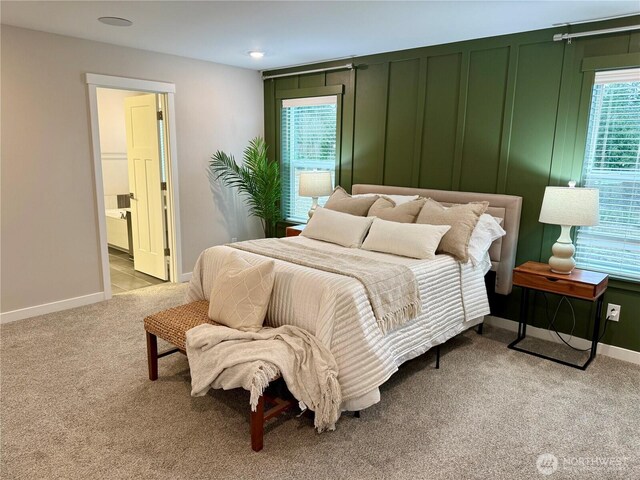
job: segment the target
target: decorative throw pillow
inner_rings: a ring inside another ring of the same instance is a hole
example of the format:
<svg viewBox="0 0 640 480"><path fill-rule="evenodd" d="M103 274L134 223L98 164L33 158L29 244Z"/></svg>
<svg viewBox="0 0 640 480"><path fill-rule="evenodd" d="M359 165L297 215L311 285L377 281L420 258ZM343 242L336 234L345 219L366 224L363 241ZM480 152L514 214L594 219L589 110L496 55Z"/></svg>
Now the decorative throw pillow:
<svg viewBox="0 0 640 480"><path fill-rule="evenodd" d="M382 195L389 198L395 202L396 206L401 205L408 202L419 199L421 197L418 195L404 195L382 194L366 193L364 194L356 194L351 196L354 198L367 197L380 196Z"/></svg>
<svg viewBox="0 0 640 480"><path fill-rule="evenodd" d="M448 208L446 208L436 201L431 199L427 199L424 206L416 219L416 223L436 225L450 225L451 229L444 235L438 248L438 253L447 253L452 255L465 264L469 259L468 247L470 238L479 218L486 210L488 206L488 202L474 202L467 204L454 205Z"/></svg>
<svg viewBox="0 0 640 480"><path fill-rule="evenodd" d="M433 259L437 248L442 238L451 227L444 225L432 225L408 223L401 224L397 222L382 220L376 217L361 249L387 253L421 259Z"/></svg>
<svg viewBox="0 0 640 480"><path fill-rule="evenodd" d="M239 252L233 251L228 256L213 284L210 300L208 315L211 320L234 329L246 331L257 331L262 327L267 312L275 277L274 270L275 262L271 260L254 265L243 259Z"/></svg>
<svg viewBox="0 0 640 480"><path fill-rule="evenodd" d="M337 186L325 204L323 208L358 216L366 216L370 208L378 198L378 195L359 197L353 197L349 194L341 187Z"/></svg>
<svg viewBox="0 0 640 480"><path fill-rule="evenodd" d="M303 236L336 244L351 248L356 248L360 247L373 221L373 217L362 217L318 207L301 234Z"/></svg>
<svg viewBox="0 0 640 480"><path fill-rule="evenodd" d="M485 213L481 215L474 229L469 242L469 247L468 249L470 260L474 266L481 263L483 258L489 250L494 241L507 234L501 226L503 219Z"/></svg>
<svg viewBox="0 0 640 480"><path fill-rule="evenodd" d="M372 205L367 216L374 216L385 220L402 223L414 223L417 217L427 199L421 198L398 205L390 198L383 195Z"/></svg>

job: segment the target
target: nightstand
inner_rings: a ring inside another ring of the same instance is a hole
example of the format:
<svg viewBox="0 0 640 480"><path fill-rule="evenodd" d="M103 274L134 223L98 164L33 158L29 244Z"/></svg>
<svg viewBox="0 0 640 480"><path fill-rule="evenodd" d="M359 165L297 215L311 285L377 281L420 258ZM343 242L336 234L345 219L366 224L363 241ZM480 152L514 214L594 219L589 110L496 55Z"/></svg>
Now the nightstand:
<svg viewBox="0 0 640 480"><path fill-rule="evenodd" d="M302 225L298 225L290 226L286 227L286 237L291 237L298 236L306 226L306 224L300 224Z"/></svg>
<svg viewBox="0 0 640 480"><path fill-rule="evenodd" d="M508 348L549 360L575 368L585 370L596 355L604 295L608 282L608 275L591 271L576 269L569 275L552 273L548 264L529 261L513 270L513 285L521 287L522 293L518 331L518 336L508 347ZM589 359L582 365L574 364L535 352L526 350L516 345L526 337L528 303L530 290L546 292L597 303Z"/></svg>

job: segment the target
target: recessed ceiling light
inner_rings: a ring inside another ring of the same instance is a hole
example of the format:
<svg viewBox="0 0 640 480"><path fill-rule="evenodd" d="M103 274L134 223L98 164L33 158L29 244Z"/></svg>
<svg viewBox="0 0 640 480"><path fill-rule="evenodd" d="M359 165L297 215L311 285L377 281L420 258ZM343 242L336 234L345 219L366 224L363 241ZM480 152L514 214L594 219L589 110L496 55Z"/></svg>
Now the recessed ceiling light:
<svg viewBox="0 0 640 480"><path fill-rule="evenodd" d="M251 51L247 53L254 59L259 59L264 57L265 53L261 51Z"/></svg>
<svg viewBox="0 0 640 480"><path fill-rule="evenodd" d="M106 24L111 26L126 27L131 26L133 22L127 19L118 17L105 16L103 17L99 17L98 19L101 23Z"/></svg>

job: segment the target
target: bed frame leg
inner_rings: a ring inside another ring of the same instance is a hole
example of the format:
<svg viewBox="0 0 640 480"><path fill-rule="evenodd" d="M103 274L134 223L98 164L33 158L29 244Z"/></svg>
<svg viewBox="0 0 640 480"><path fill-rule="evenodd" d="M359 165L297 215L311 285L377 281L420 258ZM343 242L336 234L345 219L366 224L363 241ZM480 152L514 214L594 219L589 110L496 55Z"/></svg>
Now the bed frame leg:
<svg viewBox="0 0 640 480"><path fill-rule="evenodd" d="M250 423L251 429L251 444L252 450L257 452L263 449L264 423L264 396L259 396L257 407L255 412L251 411Z"/></svg>
<svg viewBox="0 0 640 480"><path fill-rule="evenodd" d="M157 339L156 335L146 332L147 350L149 380L153 381L157 380L158 376L158 360L157 343Z"/></svg>
<svg viewBox="0 0 640 480"><path fill-rule="evenodd" d="M439 369L440 361L440 345L437 345L436 348L436 364L435 368L438 369Z"/></svg>
<svg viewBox="0 0 640 480"><path fill-rule="evenodd" d="M354 418L360 418L361 414L360 416L360 411L354 411L353 414Z"/></svg>
<svg viewBox="0 0 640 480"><path fill-rule="evenodd" d="M483 323L480 323L478 326L477 333L480 335L484 334L483 333Z"/></svg>

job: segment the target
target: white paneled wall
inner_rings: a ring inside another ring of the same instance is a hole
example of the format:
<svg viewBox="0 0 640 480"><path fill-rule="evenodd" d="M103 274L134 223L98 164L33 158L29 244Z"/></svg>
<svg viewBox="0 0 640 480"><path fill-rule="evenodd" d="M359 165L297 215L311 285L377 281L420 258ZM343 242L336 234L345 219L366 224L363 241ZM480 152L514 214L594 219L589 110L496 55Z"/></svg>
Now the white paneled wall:
<svg viewBox="0 0 640 480"><path fill-rule="evenodd" d="M125 194L129 193L128 178L128 166L126 152L124 153L102 153L102 170L105 196L114 196L120 194Z"/></svg>
<svg viewBox="0 0 640 480"><path fill-rule="evenodd" d="M110 210L118 209L118 199L117 195L106 195L104 196L105 202L105 208L107 211Z"/></svg>

